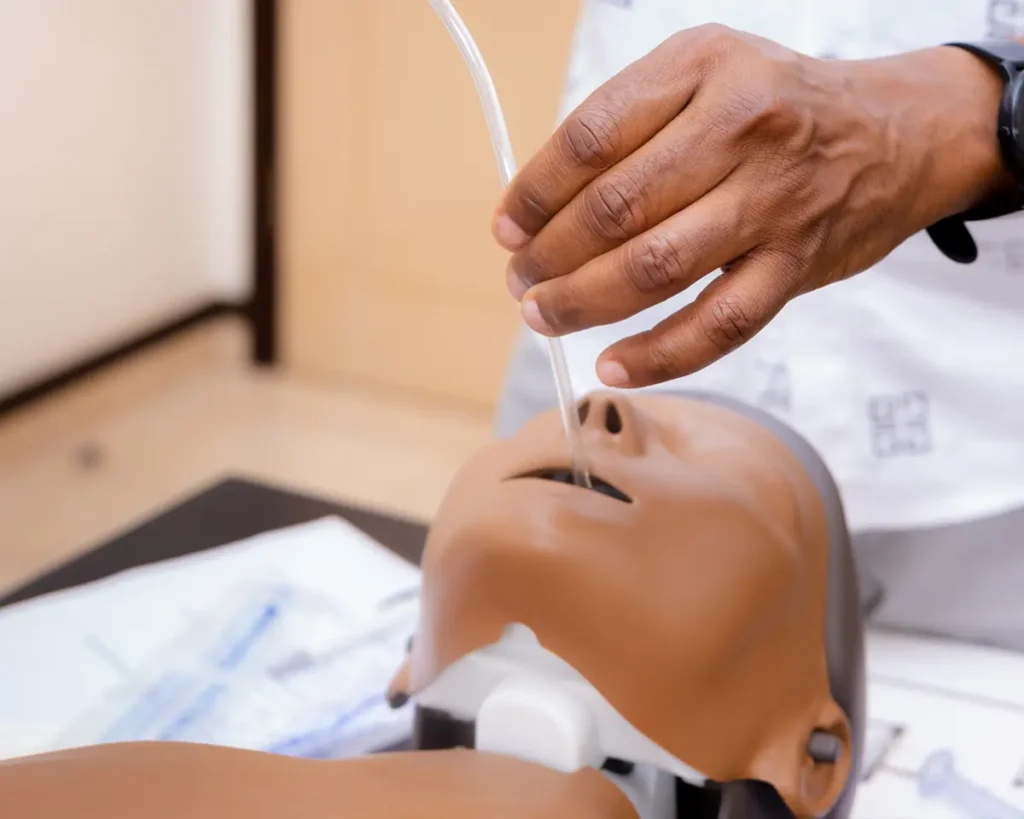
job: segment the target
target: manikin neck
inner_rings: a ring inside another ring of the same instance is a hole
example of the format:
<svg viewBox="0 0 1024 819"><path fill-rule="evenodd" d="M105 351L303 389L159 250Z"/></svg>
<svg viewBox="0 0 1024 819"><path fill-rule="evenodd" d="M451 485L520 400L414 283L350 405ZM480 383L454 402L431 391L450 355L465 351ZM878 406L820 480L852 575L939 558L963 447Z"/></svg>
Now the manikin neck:
<svg viewBox="0 0 1024 819"><path fill-rule="evenodd" d="M570 664L540 644L535 634L523 624L511 624L499 641L459 659L416 697L418 705L475 725L475 748L480 751L509 755L570 774L586 767L601 768L608 758L632 763L629 774L605 772L630 797L642 819L657 819L674 814L674 777L701 787L708 778L675 757L637 730Z"/></svg>

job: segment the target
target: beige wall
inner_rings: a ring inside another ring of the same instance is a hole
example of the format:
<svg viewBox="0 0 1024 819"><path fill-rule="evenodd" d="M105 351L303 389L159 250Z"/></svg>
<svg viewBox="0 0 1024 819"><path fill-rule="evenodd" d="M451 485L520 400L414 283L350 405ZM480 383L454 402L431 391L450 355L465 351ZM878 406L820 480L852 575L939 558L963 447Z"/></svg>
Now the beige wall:
<svg viewBox="0 0 1024 819"><path fill-rule="evenodd" d="M483 116L462 57L425 0L283 0L282 155L280 205L284 315L282 339L286 364L298 371L424 392L471 406L493 407L519 317L504 285L504 254L490 241L489 220L501 190ZM509 122L517 157L525 159L552 132L577 11L576 0L457 0L456 4L489 64Z"/></svg>
<svg viewBox="0 0 1024 819"><path fill-rule="evenodd" d="M248 290L249 124L247 0L0 0L0 396L212 299L240 299Z"/></svg>

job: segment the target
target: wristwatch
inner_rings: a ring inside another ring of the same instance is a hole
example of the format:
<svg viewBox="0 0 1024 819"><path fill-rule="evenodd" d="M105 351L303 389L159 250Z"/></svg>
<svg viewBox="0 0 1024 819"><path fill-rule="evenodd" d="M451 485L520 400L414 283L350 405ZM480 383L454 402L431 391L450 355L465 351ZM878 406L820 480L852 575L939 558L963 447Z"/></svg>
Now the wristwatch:
<svg viewBox="0 0 1024 819"><path fill-rule="evenodd" d="M941 252L954 261L967 264L976 261L978 253L977 246L966 226L966 222L987 220L1024 210L1024 44L1011 41L992 40L972 43L952 42L945 45L962 49L992 65L1004 79L1005 87L998 115L997 130L1000 149L1005 165L1016 181L1015 189L970 211L942 220L926 231Z"/></svg>

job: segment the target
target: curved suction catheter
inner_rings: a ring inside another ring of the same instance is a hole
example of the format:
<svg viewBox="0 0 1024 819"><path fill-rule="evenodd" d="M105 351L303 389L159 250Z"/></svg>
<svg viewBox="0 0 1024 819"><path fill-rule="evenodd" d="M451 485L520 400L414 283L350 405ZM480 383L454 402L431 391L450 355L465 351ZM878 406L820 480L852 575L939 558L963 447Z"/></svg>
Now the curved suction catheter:
<svg viewBox="0 0 1024 819"><path fill-rule="evenodd" d="M503 188L507 187L517 171L507 126L494 84L485 62L468 29L449 0L428 0L458 46L472 76L485 116ZM562 420L570 451L571 463L575 484L591 489L589 470L583 449L580 423L563 346L559 338L547 338L549 356L555 380Z"/></svg>
<svg viewBox="0 0 1024 819"><path fill-rule="evenodd" d="M918 772L918 789L920 794L927 799L941 801L967 819L1024 819L1024 811L1007 803L961 774L957 769L953 754L948 751L938 751L928 757Z"/></svg>

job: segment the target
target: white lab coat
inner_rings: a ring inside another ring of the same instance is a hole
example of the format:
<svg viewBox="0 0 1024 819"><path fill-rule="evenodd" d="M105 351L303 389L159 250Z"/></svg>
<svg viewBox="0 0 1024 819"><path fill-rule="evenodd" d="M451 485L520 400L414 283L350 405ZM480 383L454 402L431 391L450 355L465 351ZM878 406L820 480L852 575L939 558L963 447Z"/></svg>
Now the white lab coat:
<svg viewBox="0 0 1024 819"><path fill-rule="evenodd" d="M722 361L682 381L656 388L714 390L766 408L804 434L825 458L841 488L853 530L916 528L960 522L1024 506L1024 232L1024 222L1017 216L971 226L982 253L976 264L962 267L945 259L924 234L912 238L869 273L796 299L755 339ZM714 21L764 36L805 53L842 58L864 58L959 40L1024 34L1024 0L661 0L585 0L575 41L563 110L564 117L598 86L678 30ZM580 392L601 387L593 370L597 355L615 340L647 328L693 298L702 284L668 302L615 326L594 329L565 339L575 389Z"/></svg>

